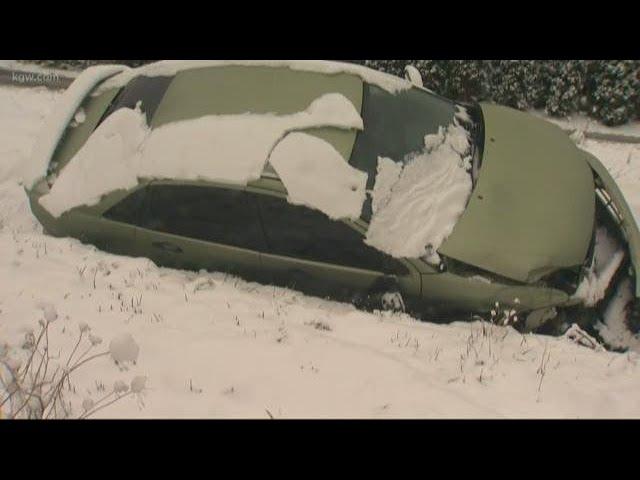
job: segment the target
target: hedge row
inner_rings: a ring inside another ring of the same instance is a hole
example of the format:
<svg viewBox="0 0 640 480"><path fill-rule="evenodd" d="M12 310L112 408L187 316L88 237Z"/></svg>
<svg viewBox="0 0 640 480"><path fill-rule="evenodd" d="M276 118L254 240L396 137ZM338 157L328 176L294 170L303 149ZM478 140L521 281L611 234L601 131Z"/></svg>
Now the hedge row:
<svg viewBox="0 0 640 480"><path fill-rule="evenodd" d="M603 61L593 60L589 61L577 60L564 61L498 60L353 60L372 68L403 76L405 66L410 63L417 67L423 75L426 87L444 96L461 101L478 100L487 100L523 110L532 109L543 109L551 116L563 116L579 112L586 114L610 126L619 125L640 118L640 60ZM143 60L121 60L103 61L81 60L42 60L41 64L58 68L83 68L96 63L124 63L134 67L148 62Z"/></svg>
<svg viewBox="0 0 640 480"><path fill-rule="evenodd" d="M406 64L410 63L417 67L423 75L426 87L444 96L462 101L477 100L487 100L523 110L534 109L543 109L551 116L565 116L572 113L581 112L611 126L623 124L631 120L640 118L640 61L634 60L608 61L592 61L572 60L568 61L486 60L460 61L454 60L364 60L357 63L398 75L402 75Z"/></svg>

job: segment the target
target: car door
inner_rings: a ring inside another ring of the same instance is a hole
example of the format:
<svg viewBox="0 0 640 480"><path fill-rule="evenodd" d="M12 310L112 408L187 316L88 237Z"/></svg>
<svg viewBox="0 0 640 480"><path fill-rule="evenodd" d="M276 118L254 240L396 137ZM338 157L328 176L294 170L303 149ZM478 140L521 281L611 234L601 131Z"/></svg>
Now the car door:
<svg viewBox="0 0 640 480"><path fill-rule="evenodd" d="M144 187L139 187L127 192L114 192L103 199L99 204L92 206L84 206L74 209L63 217L61 222L63 235L77 238L84 243L89 243L102 250L121 255L126 255L134 257L145 255L137 247L136 237L137 227L144 200Z"/></svg>
<svg viewBox="0 0 640 480"><path fill-rule="evenodd" d="M154 182L148 186L148 201L137 234L137 241L141 247L156 264L177 269L222 271L241 276L250 280L260 280L261 273L259 252L265 244L257 211L249 204L246 194L242 189L230 187L216 187L195 183Z"/></svg>
<svg viewBox="0 0 640 480"><path fill-rule="evenodd" d="M364 244L362 234L345 222L332 220L321 212L301 206L292 205L281 195L250 189L248 193L250 199L258 206L267 244L261 260L265 273L273 283L315 295L349 301L359 294L368 293L394 279L400 287L408 286L407 290L419 294L419 284L408 268L400 261L391 258Z"/></svg>

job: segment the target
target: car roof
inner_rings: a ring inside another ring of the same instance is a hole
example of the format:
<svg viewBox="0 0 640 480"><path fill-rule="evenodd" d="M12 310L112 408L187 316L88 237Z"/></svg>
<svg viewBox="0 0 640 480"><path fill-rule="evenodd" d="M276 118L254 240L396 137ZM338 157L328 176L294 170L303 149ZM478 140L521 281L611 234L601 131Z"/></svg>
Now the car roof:
<svg viewBox="0 0 640 480"><path fill-rule="evenodd" d="M392 93L412 88L412 83L405 79L360 65L353 63L319 60L163 60L132 69L127 69L103 84L99 89L120 88L136 77L141 76L153 77L158 76L173 76L182 72L200 70L208 68L240 67L255 68L269 68L275 70L291 70L305 72L313 72L323 74L327 76L338 74L346 74L359 77L362 81L376 85Z"/></svg>
<svg viewBox="0 0 640 480"><path fill-rule="evenodd" d="M335 73L261 65L230 65L204 66L198 62L199 67L178 69L172 73L165 89L159 90L161 97L154 100L153 114L147 116L152 130L170 123L213 115L240 115L245 114L286 115L303 111L318 98L329 93L338 93L350 101L358 113L362 112L363 92L363 79L353 73L336 70ZM127 88L144 89L148 83L150 90L157 90L157 77L138 76L129 77L129 83L122 87L103 88L104 84L86 98L82 105L85 115L85 121L76 127L68 128L53 156L51 163L61 169L77 153L103 119L103 114L113 102L126 95ZM355 143L357 132L349 129L330 127L314 127L298 130L326 141L332 145L348 163ZM265 173L269 178L278 177L271 168Z"/></svg>

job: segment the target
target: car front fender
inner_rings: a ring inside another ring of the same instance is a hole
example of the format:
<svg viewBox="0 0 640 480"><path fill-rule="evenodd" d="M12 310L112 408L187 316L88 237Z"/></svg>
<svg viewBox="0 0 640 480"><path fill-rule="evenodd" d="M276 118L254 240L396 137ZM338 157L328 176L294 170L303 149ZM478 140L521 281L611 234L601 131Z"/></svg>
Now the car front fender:
<svg viewBox="0 0 640 480"><path fill-rule="evenodd" d="M622 233L627 242L635 279L635 294L636 298L640 298L640 282L637 281L640 265L640 230L632 210L625 199L622 192L604 165L594 156L587 152L583 152L585 159L597 177L600 181L600 185L596 184L598 191L598 195L608 208L610 212L618 223Z"/></svg>

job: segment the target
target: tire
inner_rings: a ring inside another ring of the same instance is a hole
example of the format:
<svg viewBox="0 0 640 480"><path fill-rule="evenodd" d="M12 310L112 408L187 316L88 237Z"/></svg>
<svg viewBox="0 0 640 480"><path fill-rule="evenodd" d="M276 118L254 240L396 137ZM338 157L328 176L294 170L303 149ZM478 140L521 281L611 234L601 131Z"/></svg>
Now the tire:
<svg viewBox="0 0 640 480"><path fill-rule="evenodd" d="M400 290L397 286L395 279L390 277L385 277L379 280L366 294L358 294L353 298L352 303L358 308L370 311L380 311L403 312L406 310L405 304Z"/></svg>
<svg viewBox="0 0 640 480"><path fill-rule="evenodd" d="M364 300L360 302L362 308L369 311L405 312L405 307L404 300L399 290L393 290L395 291L373 293L366 296Z"/></svg>

